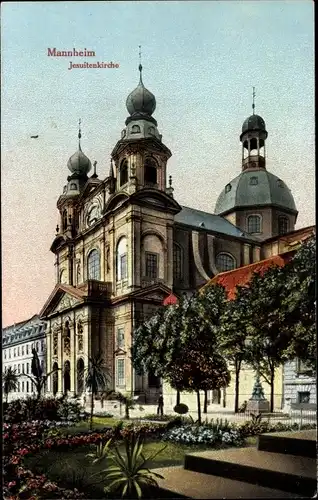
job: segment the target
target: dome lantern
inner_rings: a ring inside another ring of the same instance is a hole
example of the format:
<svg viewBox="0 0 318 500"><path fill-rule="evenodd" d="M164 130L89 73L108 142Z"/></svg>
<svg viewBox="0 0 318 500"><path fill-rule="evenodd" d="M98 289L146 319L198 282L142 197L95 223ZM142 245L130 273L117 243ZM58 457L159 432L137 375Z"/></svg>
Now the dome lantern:
<svg viewBox="0 0 318 500"><path fill-rule="evenodd" d="M73 154L69 159L67 163L67 166L71 172L73 177L85 177L91 169L91 162L87 156L82 152L80 140L81 138L81 129L80 127L81 123L81 118L79 121L79 129L78 138L79 140L78 151Z"/></svg>

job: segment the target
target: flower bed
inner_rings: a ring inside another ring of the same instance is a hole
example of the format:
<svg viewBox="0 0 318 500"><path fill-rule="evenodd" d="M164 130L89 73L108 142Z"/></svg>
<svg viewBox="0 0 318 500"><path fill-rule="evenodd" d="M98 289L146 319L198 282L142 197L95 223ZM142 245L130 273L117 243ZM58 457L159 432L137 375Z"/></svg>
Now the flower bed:
<svg viewBox="0 0 318 500"><path fill-rule="evenodd" d="M234 429L225 431L219 430L214 430L204 425L199 426L195 425L183 425L183 426L166 431L162 438L164 441L173 441L186 444L207 444L212 446L216 444L228 444L234 446L240 446L244 444L244 440L238 430Z"/></svg>

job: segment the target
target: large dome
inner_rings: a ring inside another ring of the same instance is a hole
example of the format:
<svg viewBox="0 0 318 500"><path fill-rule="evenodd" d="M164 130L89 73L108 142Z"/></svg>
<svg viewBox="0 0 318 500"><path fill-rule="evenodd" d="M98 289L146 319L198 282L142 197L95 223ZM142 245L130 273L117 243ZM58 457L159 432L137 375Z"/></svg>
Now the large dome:
<svg viewBox="0 0 318 500"><path fill-rule="evenodd" d="M297 212L293 196L287 185L280 179L276 176L265 170L247 171L243 172L237 177L227 184L219 196L216 203L215 210L215 214L223 214L228 213L237 208L272 205Z"/></svg>
<svg viewBox="0 0 318 500"><path fill-rule="evenodd" d="M137 113L144 114L151 116L155 110L156 106L156 100L154 95L150 91L146 89L142 81L141 73L142 69L142 65L139 66L140 76L140 80L138 86L131 92L127 98L126 102L126 106L128 111L131 116Z"/></svg>
<svg viewBox="0 0 318 500"><path fill-rule="evenodd" d="M79 150L71 156L69 160L68 161L67 165L72 174L83 175L87 175L87 174L91 169L91 162L88 157L84 154L79 145Z"/></svg>
<svg viewBox="0 0 318 500"><path fill-rule="evenodd" d="M254 114L250 116L244 121L244 122L242 126L242 134L248 131L257 130L259 130L266 131L266 127L264 119L261 116Z"/></svg>

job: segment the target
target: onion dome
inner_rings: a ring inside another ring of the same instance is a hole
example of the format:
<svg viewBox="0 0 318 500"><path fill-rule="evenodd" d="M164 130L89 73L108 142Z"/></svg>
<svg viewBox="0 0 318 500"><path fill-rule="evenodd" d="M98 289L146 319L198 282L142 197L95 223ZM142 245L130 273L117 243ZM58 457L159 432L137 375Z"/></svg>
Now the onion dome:
<svg viewBox="0 0 318 500"><path fill-rule="evenodd" d="M253 114L244 121L242 128L242 134L243 134L248 131L255 131L257 130L266 131L266 127L264 119L260 116L255 114Z"/></svg>
<svg viewBox="0 0 318 500"><path fill-rule="evenodd" d="M136 114L145 115L151 116L155 110L156 106L156 100L154 95L148 90L145 87L142 80L142 66L140 63L139 67L140 75L140 80L138 86L131 92L127 98L126 102L126 106L129 113L132 116Z"/></svg>
<svg viewBox="0 0 318 500"><path fill-rule="evenodd" d="M72 174L83 175L87 175L87 174L91 169L91 162L87 156L82 152L81 147L79 144L79 148L77 152L72 155L68 161L67 165Z"/></svg>

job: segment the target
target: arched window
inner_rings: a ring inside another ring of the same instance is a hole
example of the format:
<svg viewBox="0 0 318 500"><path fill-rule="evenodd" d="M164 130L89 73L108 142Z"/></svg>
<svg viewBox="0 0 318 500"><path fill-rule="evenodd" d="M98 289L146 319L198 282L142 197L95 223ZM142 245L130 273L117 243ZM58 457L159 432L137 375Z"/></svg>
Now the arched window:
<svg viewBox="0 0 318 500"><path fill-rule="evenodd" d="M250 185L257 185L258 183L258 177L254 176L250 178Z"/></svg>
<svg viewBox="0 0 318 500"><path fill-rule="evenodd" d="M120 167L120 187L128 182L128 164L127 160L123 160Z"/></svg>
<svg viewBox="0 0 318 500"><path fill-rule="evenodd" d="M182 278L182 250L180 246L178 244L174 243L173 248L173 272L174 280L178 280Z"/></svg>
<svg viewBox="0 0 318 500"><path fill-rule="evenodd" d="M254 233L260 233L262 232L261 223L261 216L259 215L249 215L247 219L247 232L251 234Z"/></svg>
<svg viewBox="0 0 318 500"><path fill-rule="evenodd" d="M289 222L288 218L284 216L280 216L279 219L278 224L279 222L279 235L281 235L286 234L289 230Z"/></svg>
<svg viewBox="0 0 318 500"><path fill-rule="evenodd" d="M67 220L67 211L68 210L64 209L62 217L63 229L64 230L68 229L67 228L68 221Z"/></svg>
<svg viewBox="0 0 318 500"><path fill-rule="evenodd" d="M122 280L127 279L127 239L124 237L119 240L117 247L117 281L121 281Z"/></svg>
<svg viewBox="0 0 318 500"><path fill-rule="evenodd" d="M82 358L79 358L77 362L77 394L80 395L82 394L84 387L84 362Z"/></svg>
<svg viewBox="0 0 318 500"><path fill-rule="evenodd" d="M53 392L52 390L54 397L58 391L58 365L56 361L53 365Z"/></svg>
<svg viewBox="0 0 318 500"><path fill-rule="evenodd" d="M95 249L89 253L87 263L88 261L88 279L91 280L100 280L100 259L99 252Z"/></svg>
<svg viewBox="0 0 318 500"><path fill-rule="evenodd" d="M139 133L140 133L140 126L138 125L133 125L131 131L132 134Z"/></svg>
<svg viewBox="0 0 318 500"><path fill-rule="evenodd" d="M216 266L219 272L223 272L227 271L232 270L235 268L235 259L230 254L224 253L220 253L217 255L216 262Z"/></svg>
<svg viewBox="0 0 318 500"><path fill-rule="evenodd" d="M231 186L232 188L231 184L227 184L225 187L225 193L229 193L227 192L231 191Z"/></svg>
<svg viewBox="0 0 318 500"><path fill-rule="evenodd" d="M150 158L145 159L144 173L144 177L145 183L150 184L157 184L157 165L154 159Z"/></svg>

